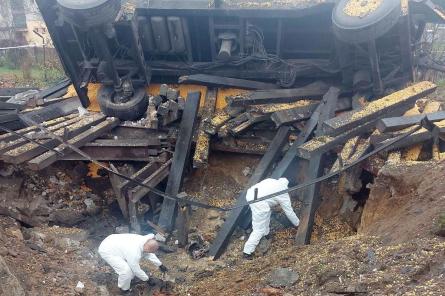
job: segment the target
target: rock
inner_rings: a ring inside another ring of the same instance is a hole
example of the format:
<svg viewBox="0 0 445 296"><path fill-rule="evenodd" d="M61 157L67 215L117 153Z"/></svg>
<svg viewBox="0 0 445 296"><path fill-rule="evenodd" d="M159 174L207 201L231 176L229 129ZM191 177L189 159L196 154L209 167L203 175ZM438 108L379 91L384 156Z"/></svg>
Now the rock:
<svg viewBox="0 0 445 296"><path fill-rule="evenodd" d="M178 271L182 272L186 272L188 268L188 265L183 265L185 266L180 266L176 267L178 268Z"/></svg>
<svg viewBox="0 0 445 296"><path fill-rule="evenodd" d="M263 255L265 255L267 253L271 246L271 241L270 239L263 238L260 242L257 249Z"/></svg>
<svg viewBox="0 0 445 296"><path fill-rule="evenodd" d="M46 252L44 248L43 249L43 244L41 245L39 245L33 242L29 241L25 241L25 243L30 249L44 253Z"/></svg>
<svg viewBox="0 0 445 296"><path fill-rule="evenodd" d="M220 218L220 212L219 212L215 210L209 210L207 213L207 218L210 220L212 220Z"/></svg>
<svg viewBox="0 0 445 296"><path fill-rule="evenodd" d="M267 281L270 286L275 287L288 287L292 286L298 281L299 277L297 273L287 268L277 268L273 270L272 271L269 276Z"/></svg>
<svg viewBox="0 0 445 296"><path fill-rule="evenodd" d="M4 261L3 257L0 257L0 295L19 296L24 296L26 295L24 290L19 281L15 276L15 275L11 273L5 261Z"/></svg>
<svg viewBox="0 0 445 296"><path fill-rule="evenodd" d="M102 286L98 286L97 291L97 295L100 296L110 296L110 294L106 286L100 285Z"/></svg>
<svg viewBox="0 0 445 296"><path fill-rule="evenodd" d="M186 278L182 276L177 276L176 279L176 283L179 283L180 284L185 282L186 280Z"/></svg>
<svg viewBox="0 0 445 296"><path fill-rule="evenodd" d="M0 171L0 176L5 177L7 177L12 176L12 175L15 171L15 167L12 165L3 165L6 167L1 168Z"/></svg>
<svg viewBox="0 0 445 296"><path fill-rule="evenodd" d="M17 257L18 255L18 254L15 250L9 249L8 250L8 254L13 257Z"/></svg>
<svg viewBox="0 0 445 296"><path fill-rule="evenodd" d="M82 294L84 291L85 286L84 285L81 281L78 281L77 286L76 284L75 290L76 292Z"/></svg>
<svg viewBox="0 0 445 296"><path fill-rule="evenodd" d="M46 235L38 231L37 228L23 228L22 232L25 240L29 240L37 244L43 243L45 241Z"/></svg>
<svg viewBox="0 0 445 296"><path fill-rule="evenodd" d="M8 249L6 247L2 246L0 246L0 256L6 256L8 253Z"/></svg>
<svg viewBox="0 0 445 296"><path fill-rule="evenodd" d="M82 212L75 211L72 209L59 209L54 211L54 212L50 214L50 220L58 224L69 226L73 226L77 224L87 219L86 218Z"/></svg>
<svg viewBox="0 0 445 296"><path fill-rule="evenodd" d="M115 232L118 234L129 233L129 227L127 226L119 226L115 228Z"/></svg>
<svg viewBox="0 0 445 296"><path fill-rule="evenodd" d="M93 216L99 213L100 209L95 203L93 199L89 198L88 198L84 200L84 204L86 205L86 210L89 215Z"/></svg>
<svg viewBox="0 0 445 296"><path fill-rule="evenodd" d="M439 236L444 237L445 237L445 213L442 213L438 218L436 223L434 233Z"/></svg>
<svg viewBox="0 0 445 296"><path fill-rule="evenodd" d="M243 175L247 177L248 176L252 174L252 168L248 167L245 167L242 172Z"/></svg>
<svg viewBox="0 0 445 296"><path fill-rule="evenodd" d="M285 293L281 290L276 288L268 287L266 287L261 289L260 292L268 296L275 296L282 295Z"/></svg>
<svg viewBox="0 0 445 296"><path fill-rule="evenodd" d="M166 240L165 236L159 233L156 233L155 237L155 241L156 240L160 242L166 242Z"/></svg>
<svg viewBox="0 0 445 296"><path fill-rule="evenodd" d="M194 273L194 277L200 279L212 276L214 273L214 271L210 270L206 270L208 269L204 270L198 271Z"/></svg>
<svg viewBox="0 0 445 296"><path fill-rule="evenodd" d="M347 286L346 291L348 293L365 293L367 292L366 285L363 283L352 283Z"/></svg>
<svg viewBox="0 0 445 296"><path fill-rule="evenodd" d="M24 239L23 235L20 229L19 228L15 228L11 229L11 228L7 230L9 230L9 234L10 234L18 239L18 240L23 241Z"/></svg>
<svg viewBox="0 0 445 296"><path fill-rule="evenodd" d="M80 242L66 237L61 237L63 238L56 239L54 242L54 246L60 250L69 252L77 250L80 248Z"/></svg>

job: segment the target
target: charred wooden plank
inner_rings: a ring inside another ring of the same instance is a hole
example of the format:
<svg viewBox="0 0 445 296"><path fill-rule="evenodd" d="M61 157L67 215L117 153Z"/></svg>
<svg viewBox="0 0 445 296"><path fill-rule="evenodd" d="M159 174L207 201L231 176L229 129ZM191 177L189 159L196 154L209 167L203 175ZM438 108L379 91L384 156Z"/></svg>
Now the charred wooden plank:
<svg viewBox="0 0 445 296"><path fill-rule="evenodd" d="M331 118L335 117L335 113L339 94L340 94L340 89L335 87L330 87L329 89L323 97L324 106L323 107L321 111L319 116L317 128L316 135L322 135L324 132L321 127L324 122Z"/></svg>
<svg viewBox="0 0 445 296"><path fill-rule="evenodd" d="M218 136L222 138L222 137L226 137L229 133L231 129L239 125L248 120L249 120L249 114L248 112L244 112L226 122L223 126L222 125L218 131Z"/></svg>
<svg viewBox="0 0 445 296"><path fill-rule="evenodd" d="M160 166L161 165L157 162L149 162L148 164L143 167L131 176L131 178L135 180L140 181L145 179L155 172ZM118 188L124 196L128 197L127 191L130 190L135 187L140 186L135 183L131 181L127 180L125 180L120 184Z"/></svg>
<svg viewBox="0 0 445 296"><path fill-rule="evenodd" d="M17 139L7 142L0 143L0 153L4 153L10 150L16 149L16 148L21 146L26 145L27 141L26 139L20 138L15 138ZM61 132L63 135L63 130L70 125L77 123L79 121L79 117L75 116L68 120L60 122L49 127L48 126L48 131L53 132ZM29 132L25 133L24 135L31 138L34 138L42 136L46 138L50 137L49 136L42 133L39 128L35 129L34 129Z"/></svg>
<svg viewBox="0 0 445 296"><path fill-rule="evenodd" d="M285 175L290 166L294 163L296 158L299 147L305 143L310 137L314 131L318 124L320 114L324 105L323 101L320 103L312 114L310 118L306 123L302 132L298 135L297 139L291 146L286 153L282 159L277 165L272 174L272 178L277 179Z"/></svg>
<svg viewBox="0 0 445 296"><path fill-rule="evenodd" d="M249 80L232 78L227 77L210 75L204 74L197 74L184 76L179 77L179 83L182 84L186 83L193 84L198 84L215 87L229 87L245 89L253 89L251 90L260 89L278 89L279 86L275 84L261 82Z"/></svg>
<svg viewBox="0 0 445 296"><path fill-rule="evenodd" d="M435 84L427 81L423 81L391 94L378 100L372 102L362 109L357 111L353 111L345 113L337 117L324 122L323 127L326 134L332 136L340 135L340 134L360 125L374 125L380 118L384 116L400 114L404 112L414 104L416 100L433 92L437 88Z"/></svg>
<svg viewBox="0 0 445 296"><path fill-rule="evenodd" d="M248 182L247 186L249 187L261 181L267 174L274 163L275 163L282 152L283 146L287 143L290 130L290 127L283 126L278 131L274 139L270 145L266 153L262 158ZM246 205L245 207L237 208L231 211L220 229L209 250L209 255L213 257L213 260L218 259L224 251L230 239L230 238L243 215L245 215L248 208ZM245 196L246 191L244 191L238 196L236 204L238 205L246 202Z"/></svg>
<svg viewBox="0 0 445 296"><path fill-rule="evenodd" d="M95 141L90 143L86 143L85 145L90 147L94 146L103 147L145 147L160 148L162 144L160 139L156 138L149 138L147 139L130 139L132 140L126 139L96 139Z"/></svg>
<svg viewBox="0 0 445 296"><path fill-rule="evenodd" d="M76 114L72 114L70 115L61 117L51 120L43 122L42 124L45 128L49 128L49 127L54 125L68 120L79 116ZM7 133L7 134L0 135L0 142L10 142L20 138L18 135L14 134ZM16 131L15 132L21 135L24 135L30 132L37 131L40 129L36 126L30 126Z"/></svg>
<svg viewBox="0 0 445 296"><path fill-rule="evenodd" d="M345 143L351 138L355 136L360 135L371 130L373 126L373 122L370 124L365 124L361 126L356 127L346 132L334 137L328 136L323 136L317 137L298 147L297 152L297 156L302 158L309 159L314 156L318 154L327 152L333 149L337 146Z"/></svg>
<svg viewBox="0 0 445 296"><path fill-rule="evenodd" d="M300 121L305 120L311 117L312 113L316 108L320 102L315 101L311 101L309 105L305 106L282 110L272 113L271 118L274 123L278 126L285 124L289 124ZM336 112L343 111L351 109L351 99L346 97L340 97L337 102Z"/></svg>
<svg viewBox="0 0 445 296"><path fill-rule="evenodd" d="M260 114L256 113L248 113L248 120L242 123L237 126L230 128L230 133L234 135L240 134L240 133L253 126L255 124L266 120L270 117L267 115Z"/></svg>
<svg viewBox="0 0 445 296"><path fill-rule="evenodd" d="M222 127L226 122L230 120L231 116L225 112L217 112L216 114L209 122L205 121L205 123L203 127L206 133L210 134L211 135L215 135L220 127Z"/></svg>
<svg viewBox="0 0 445 296"><path fill-rule="evenodd" d="M431 131L430 133L427 129L422 128L408 137L402 140L397 142L386 149L385 151L392 151L398 149L404 148L420 143L433 139ZM377 147L383 146L393 139L389 139L375 145Z"/></svg>
<svg viewBox="0 0 445 296"><path fill-rule="evenodd" d="M17 104L4 102L0 101L0 110L22 110L26 107L23 105Z"/></svg>
<svg viewBox="0 0 445 296"><path fill-rule="evenodd" d="M195 124L197 116L201 93L199 92L192 92L188 94L185 107L183 114L176 144L171 168L165 192L168 194L176 196L179 192L182 184L183 175L189 154L193 136ZM175 214L177 205L175 201L166 199L163 202L159 220L159 224L163 229L171 231L174 225Z"/></svg>
<svg viewBox="0 0 445 296"><path fill-rule="evenodd" d="M230 136L225 138L220 142L215 142L211 143L211 149L217 151L248 154L262 155L266 153L267 149L267 145L261 139L257 139L260 141L253 141L253 139L248 140L242 139L236 139Z"/></svg>
<svg viewBox="0 0 445 296"><path fill-rule="evenodd" d="M385 118L379 120L376 126L379 131L383 133L395 131L403 129L411 126L417 124L419 124L424 117L427 116L428 120L433 122L440 121L445 119L445 111L440 111L427 114L422 114L410 116L405 116Z"/></svg>
<svg viewBox="0 0 445 296"><path fill-rule="evenodd" d="M352 194L356 193L360 191L362 186L360 179L362 167L358 165L351 168L340 174L338 184L338 189L340 193L345 194ZM350 157L343 160L342 166L348 165L361 157L367 153L371 147L369 138L365 139L358 139L356 145L355 150Z"/></svg>
<svg viewBox="0 0 445 296"><path fill-rule="evenodd" d="M151 174L142 181L142 183L152 188L157 186L161 182L168 176L170 171L170 167L172 163L172 158L162 165ZM150 189L142 186L136 186L128 191L128 196L131 201L136 202L140 200L143 197L150 192Z"/></svg>
<svg viewBox="0 0 445 296"><path fill-rule="evenodd" d="M112 129L118 125L120 121L116 118L109 118L104 121L100 122L99 124L67 141L69 144L74 146L78 148L84 145L93 140ZM59 159L59 154L53 151L48 151L33 159L28 162L28 166L33 170L39 170L47 167ZM62 144L54 149L62 153L65 153L71 150L69 146Z"/></svg>
<svg viewBox="0 0 445 296"><path fill-rule="evenodd" d="M354 152L359 140L359 136L357 136L350 139L346 142L338 156L337 160L336 160L331 168L330 172L335 172L341 169L341 167L345 165L345 163L351 156Z"/></svg>
<svg viewBox="0 0 445 296"><path fill-rule="evenodd" d="M313 107L311 108L315 109L319 102L310 100L302 100L291 103L275 104L254 105L248 106L247 106L246 110L250 112L255 112L265 114L272 114L277 112L295 109L302 108L308 108ZM236 107L239 108L243 108L241 107Z"/></svg>
<svg viewBox="0 0 445 296"><path fill-rule="evenodd" d="M168 160L168 152L162 152L155 156L152 155L155 151L151 149L149 150L145 147L114 147L84 146L79 149L94 159L99 161L129 161L152 162L160 162L162 163ZM89 160L74 152L63 156L62 156L60 160Z"/></svg>
<svg viewBox="0 0 445 296"><path fill-rule="evenodd" d="M203 109L202 110L201 122L200 124L196 146L195 151L193 158L193 167L198 168L207 165L208 161L210 146L210 136L204 130L205 122L210 120L213 115L216 105L216 89L208 89L207 92Z"/></svg>
<svg viewBox="0 0 445 296"><path fill-rule="evenodd" d="M2 155L2 159L6 162L11 163L18 164L33 158L48 150L47 149L34 143L28 143L14 149L8 151ZM64 136L69 138L74 137L105 120L105 116L103 115L94 114L81 119L65 128L54 131L54 134L58 136ZM40 141L47 147L53 148L59 144L59 140L54 139Z"/></svg>
<svg viewBox="0 0 445 296"><path fill-rule="evenodd" d="M300 214L300 221L295 240L297 245L309 244L312 231L315 216L315 212L319 205L320 201L320 197L319 193L320 183L316 183L307 187L303 190L302 197L303 202ZM338 96L340 90L331 86L327 92L323 97L319 111L317 127L315 134L319 135L323 135L322 123L327 120L335 116L335 112ZM308 160L307 170L303 175L305 179L304 181L308 181L316 178L320 176L323 166L325 152L319 152Z"/></svg>
<svg viewBox="0 0 445 296"><path fill-rule="evenodd" d="M316 82L300 88L290 89L284 89L264 91L257 91L246 94L245 97L236 99L230 101L230 105L234 107L263 104L278 103L289 103L294 102L298 100L305 99L321 99L328 89L328 85L327 85L322 82Z"/></svg>
<svg viewBox="0 0 445 296"><path fill-rule="evenodd" d="M300 212L300 222L295 240L297 245L304 245L310 243L310 238L312 231L315 212L318 206L319 192L319 184L315 184L305 188L302 195L303 204L302 208ZM320 176L321 171L323 158L323 154L317 154L309 160L304 160L308 162L308 167L307 171L304 175L304 181L308 181L316 178Z"/></svg>
<svg viewBox="0 0 445 296"><path fill-rule="evenodd" d="M283 110L272 113L271 118L274 123L278 126L289 124L300 121L308 119L311 115L313 111L317 108L318 104L318 102L314 102L313 104L303 107L294 108L285 110Z"/></svg>

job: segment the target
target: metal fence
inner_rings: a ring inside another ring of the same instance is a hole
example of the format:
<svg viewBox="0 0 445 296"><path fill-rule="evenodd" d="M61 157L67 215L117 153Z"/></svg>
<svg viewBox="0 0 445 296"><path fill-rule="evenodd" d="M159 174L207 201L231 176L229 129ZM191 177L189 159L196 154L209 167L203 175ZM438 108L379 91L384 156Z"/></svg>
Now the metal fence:
<svg viewBox="0 0 445 296"><path fill-rule="evenodd" d="M0 48L0 87L35 87L42 88L52 84L65 78L64 71L55 49L38 46L26 45L28 46L18 46L4 47Z"/></svg>

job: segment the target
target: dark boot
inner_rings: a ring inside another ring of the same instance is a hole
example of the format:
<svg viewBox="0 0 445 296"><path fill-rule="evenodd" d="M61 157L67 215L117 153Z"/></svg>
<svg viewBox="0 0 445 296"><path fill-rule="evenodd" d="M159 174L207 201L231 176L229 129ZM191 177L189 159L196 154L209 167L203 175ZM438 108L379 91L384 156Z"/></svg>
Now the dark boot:
<svg viewBox="0 0 445 296"><path fill-rule="evenodd" d="M253 260L253 254L249 254L243 253L243 258L247 260Z"/></svg>

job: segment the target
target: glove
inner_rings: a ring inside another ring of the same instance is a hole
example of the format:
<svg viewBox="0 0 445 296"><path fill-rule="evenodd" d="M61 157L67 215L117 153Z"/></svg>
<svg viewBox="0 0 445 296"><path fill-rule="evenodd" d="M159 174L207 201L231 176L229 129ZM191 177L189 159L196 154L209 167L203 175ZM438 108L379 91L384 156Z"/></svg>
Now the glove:
<svg viewBox="0 0 445 296"><path fill-rule="evenodd" d="M160 266L159 267L159 268L162 273L166 273L168 270L168 268L166 266L162 265Z"/></svg>

